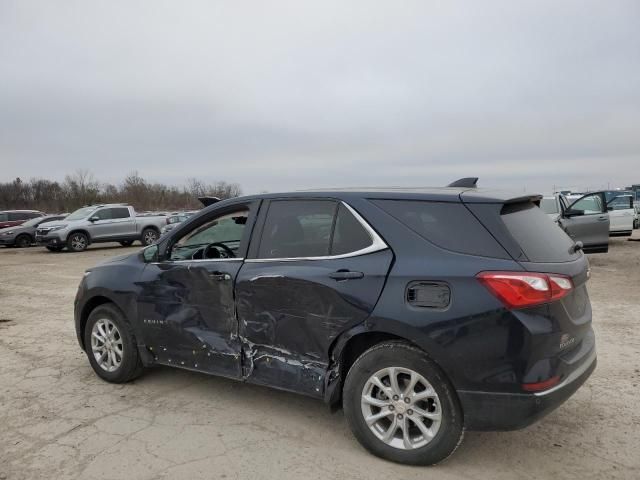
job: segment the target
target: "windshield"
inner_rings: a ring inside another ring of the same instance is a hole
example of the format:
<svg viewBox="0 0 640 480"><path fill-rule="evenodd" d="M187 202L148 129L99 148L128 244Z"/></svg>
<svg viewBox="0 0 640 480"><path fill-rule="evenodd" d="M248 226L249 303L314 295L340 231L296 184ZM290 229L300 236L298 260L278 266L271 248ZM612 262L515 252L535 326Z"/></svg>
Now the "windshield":
<svg viewBox="0 0 640 480"><path fill-rule="evenodd" d="M44 221L48 221L45 218L41 217L36 217L38 218L34 218L22 224L22 226L28 227L31 226L36 226L40 223Z"/></svg>
<svg viewBox="0 0 640 480"><path fill-rule="evenodd" d="M543 198L540 204L540 208L546 213L549 214L554 214L558 213L558 208L557 203L555 198Z"/></svg>
<svg viewBox="0 0 640 480"><path fill-rule="evenodd" d="M84 207L75 211L67 217L66 218L65 220L80 220L85 218L92 212L96 210L96 207Z"/></svg>

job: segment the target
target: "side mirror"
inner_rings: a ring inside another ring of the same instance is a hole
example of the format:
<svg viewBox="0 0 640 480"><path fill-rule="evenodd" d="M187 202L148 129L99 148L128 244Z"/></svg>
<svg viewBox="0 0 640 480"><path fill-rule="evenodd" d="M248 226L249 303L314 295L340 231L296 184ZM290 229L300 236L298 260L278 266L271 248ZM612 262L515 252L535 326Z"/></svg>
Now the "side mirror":
<svg viewBox="0 0 640 480"><path fill-rule="evenodd" d="M609 212L614 210L615 209L611 206L607 206L607 211L609 211Z"/></svg>
<svg viewBox="0 0 640 480"><path fill-rule="evenodd" d="M101 219L97 216L93 216L89 218L90 223L91 222L94 222L99 220Z"/></svg>
<svg viewBox="0 0 640 480"><path fill-rule="evenodd" d="M159 257L159 249L158 245L154 244L147 247L142 251L142 255L145 263L157 262Z"/></svg>

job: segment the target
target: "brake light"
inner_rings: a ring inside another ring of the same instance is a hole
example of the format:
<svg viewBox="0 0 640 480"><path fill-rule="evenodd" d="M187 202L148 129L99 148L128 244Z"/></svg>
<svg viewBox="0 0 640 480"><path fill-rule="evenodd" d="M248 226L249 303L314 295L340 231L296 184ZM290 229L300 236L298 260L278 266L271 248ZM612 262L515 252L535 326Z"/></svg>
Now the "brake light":
<svg viewBox="0 0 640 480"><path fill-rule="evenodd" d="M560 380L560 376L555 376L544 381L533 383L526 383L522 384L523 390L530 392L538 392L546 390L558 384Z"/></svg>
<svg viewBox="0 0 640 480"><path fill-rule="evenodd" d="M564 275L522 272L505 272L480 272L477 277L496 297L502 301L507 308L525 308L558 300L569 294L573 288L573 284L570 278Z"/></svg>

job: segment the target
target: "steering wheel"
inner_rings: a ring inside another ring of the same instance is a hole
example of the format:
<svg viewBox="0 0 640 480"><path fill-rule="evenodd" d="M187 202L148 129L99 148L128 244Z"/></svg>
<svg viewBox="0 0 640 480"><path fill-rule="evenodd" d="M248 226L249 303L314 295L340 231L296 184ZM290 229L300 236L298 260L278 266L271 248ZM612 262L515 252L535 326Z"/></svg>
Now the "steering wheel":
<svg viewBox="0 0 640 480"><path fill-rule="evenodd" d="M204 259L213 258L234 258L235 256L234 252L227 246L223 243L219 242L215 242L206 246L204 250L202 255ZM218 249L216 248L220 246L226 255L226 257L222 257L219 251L217 251L218 254L217 256L211 257L209 255L211 249L214 248Z"/></svg>

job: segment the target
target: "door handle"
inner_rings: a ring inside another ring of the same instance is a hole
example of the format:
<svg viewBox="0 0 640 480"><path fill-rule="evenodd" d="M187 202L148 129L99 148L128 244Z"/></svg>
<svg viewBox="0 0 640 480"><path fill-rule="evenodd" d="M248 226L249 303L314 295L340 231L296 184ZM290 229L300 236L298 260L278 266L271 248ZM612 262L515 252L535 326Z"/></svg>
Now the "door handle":
<svg viewBox="0 0 640 480"><path fill-rule="evenodd" d="M227 273L216 271L214 272L210 272L209 275L210 278L220 281L224 281L232 279L231 278L231 276Z"/></svg>
<svg viewBox="0 0 640 480"><path fill-rule="evenodd" d="M343 280L355 279L359 279L364 277L364 273L360 272L345 270L339 270L329 274L329 277L333 279L338 281Z"/></svg>
<svg viewBox="0 0 640 480"><path fill-rule="evenodd" d="M603 217L598 217L598 221L606 221L607 219L607 217L601 216Z"/></svg>

